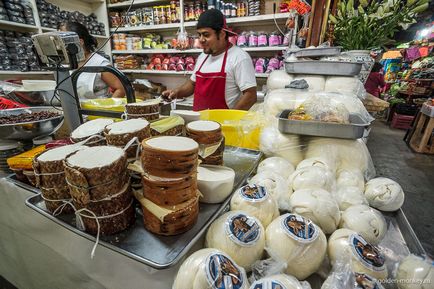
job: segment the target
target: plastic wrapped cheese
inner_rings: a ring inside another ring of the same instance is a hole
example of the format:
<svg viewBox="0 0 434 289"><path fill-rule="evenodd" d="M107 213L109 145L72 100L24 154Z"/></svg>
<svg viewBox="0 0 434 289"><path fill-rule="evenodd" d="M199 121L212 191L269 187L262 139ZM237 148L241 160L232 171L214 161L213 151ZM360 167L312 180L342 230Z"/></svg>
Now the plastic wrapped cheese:
<svg viewBox="0 0 434 289"><path fill-rule="evenodd" d="M354 272L364 273L378 279L385 279L389 275L385 263L385 258L379 248L369 243L361 236L352 230L344 229L339 229L332 234L329 238L327 251L331 262L334 266L338 262L351 262L351 266Z"/></svg>
<svg viewBox="0 0 434 289"><path fill-rule="evenodd" d="M259 220L243 211L231 211L224 214L214 221L209 228L206 237L205 245L206 247L219 249L229 255L235 262L248 271L250 270L253 263L261 259L264 251L265 241L265 230Z"/></svg>
<svg viewBox="0 0 434 289"><path fill-rule="evenodd" d="M172 289L210 289L214 288L227 289L239 288L240 289L248 289L249 286L245 270L234 262L228 255L217 249L202 249L189 256L182 264L175 279Z"/></svg>
<svg viewBox="0 0 434 289"><path fill-rule="evenodd" d="M342 169L338 171L337 176L336 184L337 188L347 187L354 186L358 188L363 192L365 190L365 186L364 177L360 169Z"/></svg>
<svg viewBox="0 0 434 289"><path fill-rule="evenodd" d="M333 196L336 201L338 204L340 211L344 211L350 207L356 205L368 205L368 202L364 196L363 192L359 187L351 186L340 186L342 187L338 187L336 191L334 191Z"/></svg>
<svg viewBox="0 0 434 289"><path fill-rule="evenodd" d="M309 90L313 92L319 92L324 91L326 78L324 76L318 75L296 75L295 79L305 79L309 86Z"/></svg>
<svg viewBox="0 0 434 289"><path fill-rule="evenodd" d="M270 90L281 89L285 88L285 86L290 84L290 83L294 78L292 74L288 74L285 70L275 70L270 73L270 74L267 79L267 89Z"/></svg>
<svg viewBox="0 0 434 289"><path fill-rule="evenodd" d="M291 195L292 191L291 191L289 186L288 181L278 174L274 172L268 171L264 171L257 174L251 179L249 180L249 184L252 184L264 186L277 202L279 209L284 210L288 210L289 206L289 199Z"/></svg>
<svg viewBox="0 0 434 289"><path fill-rule="evenodd" d="M335 181L334 174L329 170L321 167L315 166L305 167L297 170L289 177L290 188L294 191L302 189L320 188L324 189L328 191L332 191L335 187Z"/></svg>
<svg viewBox="0 0 434 289"><path fill-rule="evenodd" d="M363 84L357 76L352 77L338 76L330 76L326 78L325 84L324 91L329 92L338 92L344 94L353 96L363 100L365 97L366 91Z"/></svg>
<svg viewBox="0 0 434 289"><path fill-rule="evenodd" d="M309 90L305 89L276 89L268 92L264 100L264 111L267 116L276 116L284 110L293 110L300 106L307 98L313 96L314 93Z"/></svg>
<svg viewBox="0 0 434 289"><path fill-rule="evenodd" d="M280 174L286 179L288 179L290 175L295 171L294 166L287 160L281 157L269 157L264 160L258 165L257 172L259 173L263 171L271 171Z"/></svg>
<svg viewBox="0 0 434 289"><path fill-rule="evenodd" d="M398 268L396 275L397 283L399 289L430 289L434 288L434 265L431 260L428 260L418 256L413 255L409 255L400 262ZM412 280L414 282L408 282L408 280Z"/></svg>
<svg viewBox="0 0 434 289"><path fill-rule="evenodd" d="M322 189L302 189L294 192L291 196L290 200L291 212L298 214L312 221L320 227L325 234L331 234L336 230L340 222L340 211L338 205L330 193Z"/></svg>
<svg viewBox="0 0 434 289"><path fill-rule="evenodd" d="M279 274L277 275L273 275L268 277L262 278L256 281L251 285L250 289L306 289L306 287L301 284L295 277L289 275L283 274Z"/></svg>
<svg viewBox="0 0 434 289"><path fill-rule="evenodd" d="M279 216L278 206L276 201L267 190L265 187L258 185L245 185L234 193L231 200L230 205L230 209L233 211L241 210L247 213L252 216L256 217L262 224L266 228L273 220Z"/></svg>
<svg viewBox="0 0 434 289"><path fill-rule="evenodd" d="M381 177L379 178L374 178L367 182L365 192L365 196L371 206L378 209L382 211L396 211L403 205L404 201L404 193L400 185L396 182L390 179Z"/></svg>
<svg viewBox="0 0 434 289"><path fill-rule="evenodd" d="M307 167L312 167L312 166L316 167L320 167L326 169L327 169L334 173L336 169L336 162L331 161L327 158L323 157L311 157L313 158L309 158L305 159L298 164L296 168L297 170L300 169Z"/></svg>
<svg viewBox="0 0 434 289"><path fill-rule="evenodd" d="M295 166L303 159L302 148L300 144L299 136L297 135L281 134L276 126L265 127L261 132L260 137L260 150L268 157L276 156L281 157L287 160Z"/></svg>
<svg viewBox="0 0 434 289"><path fill-rule="evenodd" d="M298 280L303 280L315 272L321 264L325 256L327 244L326 237L319 227L309 220L297 214L285 214L274 220L266 229L266 249L271 258L275 260L286 264L286 273L295 276Z"/></svg>
<svg viewBox="0 0 434 289"><path fill-rule="evenodd" d="M345 210L342 214L341 219L340 228L347 228L355 231L365 238L369 242L374 245L379 244L384 237L387 231L387 225L385 220L382 214L378 211L366 205L354 205Z"/></svg>

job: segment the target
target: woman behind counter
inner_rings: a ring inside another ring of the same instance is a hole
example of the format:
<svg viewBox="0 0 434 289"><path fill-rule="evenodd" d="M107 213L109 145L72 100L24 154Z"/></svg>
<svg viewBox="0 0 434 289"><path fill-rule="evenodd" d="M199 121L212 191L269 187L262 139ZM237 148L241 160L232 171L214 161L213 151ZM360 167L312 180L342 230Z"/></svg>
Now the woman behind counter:
<svg viewBox="0 0 434 289"><path fill-rule="evenodd" d="M103 72L101 73L82 73L79 77L77 83L77 91L80 99L89 99L113 97L118 98L125 96L125 92L121 83L118 78L111 73L107 72ZM80 68L87 60L87 63L83 66L110 66L111 64L109 60L97 53L93 54L97 46L97 42L95 38L91 36L85 26L77 22L67 22L59 26L59 31L68 31L75 32L79 36L81 45L85 53L85 61L79 64Z"/></svg>

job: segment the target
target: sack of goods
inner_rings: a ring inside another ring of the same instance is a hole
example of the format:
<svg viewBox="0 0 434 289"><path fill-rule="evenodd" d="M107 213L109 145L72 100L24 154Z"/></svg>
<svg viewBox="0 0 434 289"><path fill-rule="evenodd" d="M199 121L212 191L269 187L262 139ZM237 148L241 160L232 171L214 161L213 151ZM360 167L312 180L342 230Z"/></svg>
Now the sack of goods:
<svg viewBox="0 0 434 289"><path fill-rule="evenodd" d="M199 145L199 158L203 164L216 165L223 165L223 155L225 147L225 142L224 137L222 133L221 126L218 122L210 121L199 121L201 120L191 122L186 125L186 136L191 138L196 141Z"/></svg>
<svg viewBox="0 0 434 289"><path fill-rule="evenodd" d="M144 119L133 119L129 120L118 122L111 124L105 127L104 134L106 138L107 144L123 148L134 138L136 137L139 143L145 139L150 137L150 125L148 121ZM128 158L135 158L138 148L138 144L134 143L129 146L126 151Z"/></svg>
<svg viewBox="0 0 434 289"><path fill-rule="evenodd" d="M127 158L125 153L122 149L111 146L99 146L97 147L91 147L80 150L68 156L64 162L66 181L70 190L74 205L77 209L76 214L78 221L81 220L85 230L92 234L110 235L121 231L127 228L135 222L135 213L129 178L127 171Z"/></svg>
<svg viewBox="0 0 434 289"><path fill-rule="evenodd" d="M156 234L163 235L176 235L187 231L196 223L199 211L199 198L197 188L197 170L199 145L192 139L183 137L167 136L161 136L148 139L142 142L142 147L141 160L144 173L142 178L143 186L143 196L136 192L136 196L142 204L144 223L146 229Z"/></svg>
<svg viewBox="0 0 434 289"><path fill-rule="evenodd" d="M39 187L41 191L41 195L45 202L47 209L52 213L60 214L63 213L67 214L73 212L73 208L65 203L66 202L70 201L71 197L65 178L64 167L63 162L68 155L86 148L85 146L71 145L54 148L41 153L33 159L33 166L35 173L37 187Z"/></svg>
<svg viewBox="0 0 434 289"><path fill-rule="evenodd" d="M81 125L74 130L71 134L71 140L75 143L81 142L86 140L86 146L97 146L106 144L105 138L104 138L103 134L105 127L113 123L114 121L110 119L96 119L87 122Z"/></svg>
<svg viewBox="0 0 434 289"><path fill-rule="evenodd" d="M160 109L160 101L158 100L148 100L146 101L134 103L129 103L125 105L125 112L127 119L130 119L143 118L149 121L155 120L159 119Z"/></svg>

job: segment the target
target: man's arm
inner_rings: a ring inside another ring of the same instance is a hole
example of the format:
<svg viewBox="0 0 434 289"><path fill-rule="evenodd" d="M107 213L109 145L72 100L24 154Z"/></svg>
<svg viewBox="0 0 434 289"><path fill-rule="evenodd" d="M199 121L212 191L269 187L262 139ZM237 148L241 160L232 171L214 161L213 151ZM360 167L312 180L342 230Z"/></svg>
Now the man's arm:
<svg viewBox="0 0 434 289"><path fill-rule="evenodd" d="M248 110L255 104L257 100L257 96L256 87L252 87L243 91L238 101L234 107L234 109L241 110Z"/></svg>
<svg viewBox="0 0 434 289"><path fill-rule="evenodd" d="M170 100L172 99L179 98L184 98L189 96L193 94L194 93L195 83L190 79L188 79L184 84L177 88L172 90L167 90L163 92L162 93L163 97L164 97Z"/></svg>

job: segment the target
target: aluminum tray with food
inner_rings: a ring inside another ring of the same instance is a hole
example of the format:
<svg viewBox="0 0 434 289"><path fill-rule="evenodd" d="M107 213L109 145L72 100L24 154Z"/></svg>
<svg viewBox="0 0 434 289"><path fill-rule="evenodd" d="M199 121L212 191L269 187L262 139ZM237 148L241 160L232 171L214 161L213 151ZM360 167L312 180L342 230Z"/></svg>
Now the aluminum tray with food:
<svg viewBox="0 0 434 289"><path fill-rule="evenodd" d="M287 73L296 74L305 74L326 75L349 76L354 76L359 74L362 67L362 63L341 61L330 61L308 60L301 60L299 61L285 61L285 69Z"/></svg>
<svg viewBox="0 0 434 289"><path fill-rule="evenodd" d="M339 55L341 52L342 47L318 47L316 48L307 48L294 52L294 54L297 58L306 57L317 57L330 56Z"/></svg>
<svg viewBox="0 0 434 289"><path fill-rule="evenodd" d="M174 236L160 236L152 233L146 230L143 223L142 212L138 205L136 208L136 222L127 230L108 236L101 236L100 240L100 244L117 252L156 269L164 269L175 265L190 249L201 237L206 231L209 226L227 207L231 198L230 194L222 203L216 204L210 204L200 203L199 216L197 223L187 232ZM244 185L248 178L256 168L262 156L261 152L252 150L234 147L226 147L224 154L224 164L235 171L235 179L232 193ZM96 240L94 236L76 228L74 214L54 216L46 209L45 203L40 194L31 197L26 200L26 205L32 209L58 224L79 235L93 241Z"/></svg>
<svg viewBox="0 0 434 289"><path fill-rule="evenodd" d="M350 113L349 118L350 123L346 124L330 122L326 122L307 120L294 120L288 119L288 118L292 110L284 110L278 117L279 119L278 128L281 133L292 134L327 137L350 139L355 139L362 138L366 127L367 127L371 124L365 123L359 115Z"/></svg>
<svg viewBox="0 0 434 289"><path fill-rule="evenodd" d="M0 139L17 140L27 141L39 136L50 135L59 129L63 122L63 111L51 107L31 107L27 108L23 108L0 110Z"/></svg>

